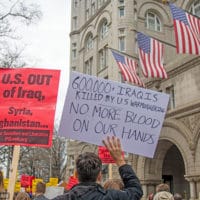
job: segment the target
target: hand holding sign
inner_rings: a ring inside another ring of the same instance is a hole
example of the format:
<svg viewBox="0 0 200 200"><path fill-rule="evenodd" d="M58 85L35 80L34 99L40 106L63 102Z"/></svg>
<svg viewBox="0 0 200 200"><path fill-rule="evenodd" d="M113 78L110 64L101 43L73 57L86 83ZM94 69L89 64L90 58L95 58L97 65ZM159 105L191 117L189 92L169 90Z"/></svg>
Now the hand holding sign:
<svg viewBox="0 0 200 200"><path fill-rule="evenodd" d="M123 156L123 152L121 146L121 144L119 138L114 137L114 136L110 138L108 135L107 140L103 140L103 142L107 149L109 150L110 154L115 161L118 166L122 166L122 165L126 164L126 163Z"/></svg>

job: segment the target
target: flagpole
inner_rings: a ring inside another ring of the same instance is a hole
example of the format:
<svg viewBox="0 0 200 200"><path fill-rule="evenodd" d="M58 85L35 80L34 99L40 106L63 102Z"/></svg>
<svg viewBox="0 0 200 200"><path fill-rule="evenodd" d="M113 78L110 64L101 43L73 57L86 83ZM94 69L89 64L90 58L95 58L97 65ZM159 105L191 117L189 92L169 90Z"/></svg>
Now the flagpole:
<svg viewBox="0 0 200 200"><path fill-rule="evenodd" d="M120 54L125 55L131 58L137 59L138 61L138 57L134 56L132 56L124 52L122 52L116 49L109 47L107 47L107 48L115 51L119 53Z"/></svg>
<svg viewBox="0 0 200 200"><path fill-rule="evenodd" d="M160 42L172 47L176 48L176 45L174 45L165 41L159 39L148 35L150 37ZM135 31L137 33L142 33L142 32L135 30L132 29L132 31ZM144 33L143 33L143 34L147 35Z"/></svg>

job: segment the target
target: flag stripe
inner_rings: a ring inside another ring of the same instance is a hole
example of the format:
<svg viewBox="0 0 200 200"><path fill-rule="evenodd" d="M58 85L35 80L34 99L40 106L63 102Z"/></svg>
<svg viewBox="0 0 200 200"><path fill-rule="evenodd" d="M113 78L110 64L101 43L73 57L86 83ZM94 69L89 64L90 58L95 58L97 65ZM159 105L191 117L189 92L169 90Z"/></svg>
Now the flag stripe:
<svg viewBox="0 0 200 200"><path fill-rule="evenodd" d="M144 83L141 80L137 74L136 70L137 64L137 62L130 58L121 54L116 53L115 51L111 50L114 57L116 61L121 72L122 76L124 80L125 81L126 81L137 84L138 85L144 87Z"/></svg>
<svg viewBox="0 0 200 200"><path fill-rule="evenodd" d="M193 16L189 14L183 10L177 7L173 4L170 4L170 8L173 18L174 24L174 28L176 43L177 53L186 53L200 55L200 20L196 17Z"/></svg>
<svg viewBox="0 0 200 200"><path fill-rule="evenodd" d="M139 57L142 68L143 73L145 77L162 78L167 78L167 74L164 68L163 63L163 51L164 47L162 43L141 33L138 33L138 41L139 53Z"/></svg>

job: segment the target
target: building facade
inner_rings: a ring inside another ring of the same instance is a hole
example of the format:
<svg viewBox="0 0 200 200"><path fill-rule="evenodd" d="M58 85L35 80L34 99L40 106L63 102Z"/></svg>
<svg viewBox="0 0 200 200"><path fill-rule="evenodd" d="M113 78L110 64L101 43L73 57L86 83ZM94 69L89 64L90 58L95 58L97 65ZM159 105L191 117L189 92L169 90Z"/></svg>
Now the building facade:
<svg viewBox="0 0 200 200"><path fill-rule="evenodd" d="M155 186L163 181L169 184L172 193L181 193L185 199L200 199L200 56L190 55L182 55L176 53L173 21L168 4L163 3L161 0L72 0L71 33L70 32L71 44L70 48L71 50L70 60L71 70L93 75L107 79L118 81L122 81L120 72L109 48L116 49L133 57L138 61L138 50L136 33L141 32L158 39L164 43L164 63L169 79L143 79L147 88L170 94L170 99L169 106L160 136L156 151L153 159L134 155L128 154L126 158L128 163L132 164L140 180L143 187L144 194L143 198L146 199L151 192L155 192ZM76 155L84 151L97 151L96 146L77 141L68 141L68 176L73 173L74 165L74 160ZM172 0L177 6L199 17L200 17L200 0L195 0L186 1L182 0ZM115 166L113 168L113 175L116 171ZM141 75L141 70L138 71L139 75ZM105 167L105 175L107 172Z"/></svg>

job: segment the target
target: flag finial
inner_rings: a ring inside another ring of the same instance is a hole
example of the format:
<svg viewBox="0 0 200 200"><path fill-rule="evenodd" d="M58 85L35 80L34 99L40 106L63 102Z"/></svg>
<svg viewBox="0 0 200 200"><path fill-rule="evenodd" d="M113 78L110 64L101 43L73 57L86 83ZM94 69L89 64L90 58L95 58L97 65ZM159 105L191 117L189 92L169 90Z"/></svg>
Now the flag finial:
<svg viewBox="0 0 200 200"><path fill-rule="evenodd" d="M162 0L163 5L164 4L169 3L169 0Z"/></svg>

